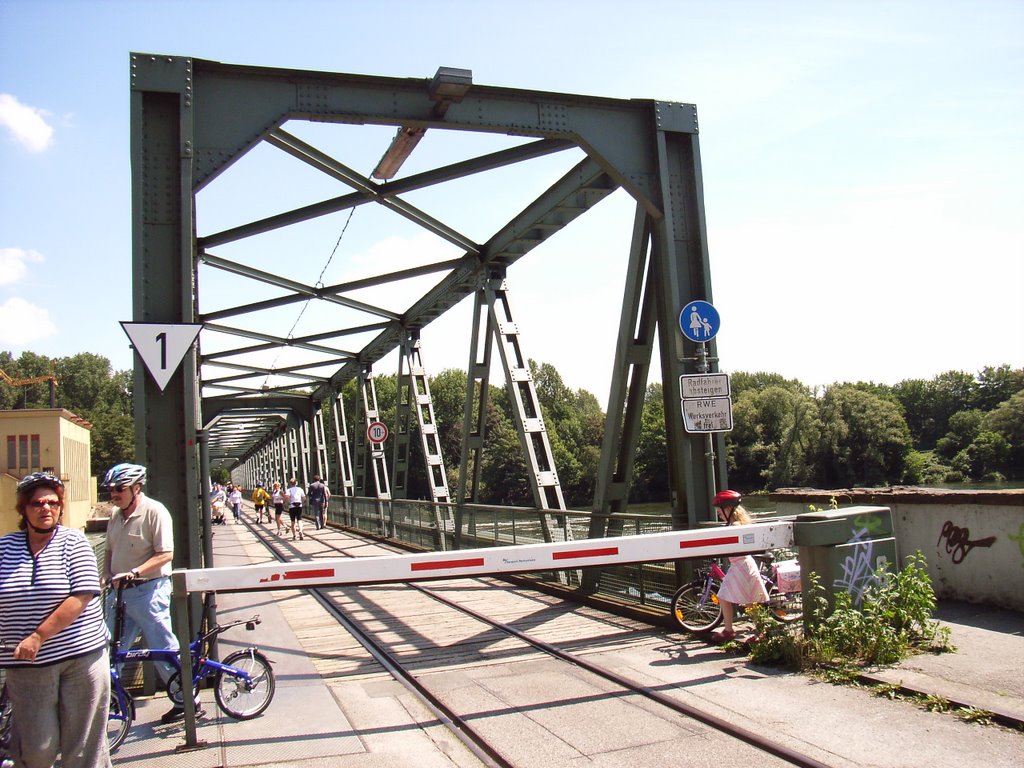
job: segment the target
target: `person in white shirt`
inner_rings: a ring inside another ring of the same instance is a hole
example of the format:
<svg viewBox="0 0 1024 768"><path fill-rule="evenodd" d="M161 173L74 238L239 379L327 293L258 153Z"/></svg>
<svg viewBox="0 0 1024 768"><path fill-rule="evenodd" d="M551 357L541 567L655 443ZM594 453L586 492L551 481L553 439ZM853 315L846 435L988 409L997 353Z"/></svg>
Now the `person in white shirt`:
<svg viewBox="0 0 1024 768"><path fill-rule="evenodd" d="M304 538L302 522L303 503L306 495L302 488L298 486L296 478L289 479L289 486L286 492L289 503L289 515L291 522L291 528L292 540L296 540L296 533L300 541Z"/></svg>

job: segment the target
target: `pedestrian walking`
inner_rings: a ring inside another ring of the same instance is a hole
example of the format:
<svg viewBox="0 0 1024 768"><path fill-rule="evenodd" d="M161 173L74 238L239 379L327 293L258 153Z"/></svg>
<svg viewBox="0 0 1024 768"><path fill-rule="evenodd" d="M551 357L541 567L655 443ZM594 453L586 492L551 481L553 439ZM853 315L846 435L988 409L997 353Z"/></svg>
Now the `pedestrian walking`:
<svg viewBox="0 0 1024 768"><path fill-rule="evenodd" d="M289 514L291 525L292 540L295 540L297 535L299 540L304 539L302 520L303 504L305 497L305 493L301 487L297 485L297 478L292 478L289 482L289 486L286 492L289 503Z"/></svg>
<svg viewBox="0 0 1024 768"><path fill-rule="evenodd" d="M313 480L308 489L307 496L309 502L311 513L314 519L316 529L319 530L325 527L325 514L331 494L327 486L323 483L318 475L314 475Z"/></svg>

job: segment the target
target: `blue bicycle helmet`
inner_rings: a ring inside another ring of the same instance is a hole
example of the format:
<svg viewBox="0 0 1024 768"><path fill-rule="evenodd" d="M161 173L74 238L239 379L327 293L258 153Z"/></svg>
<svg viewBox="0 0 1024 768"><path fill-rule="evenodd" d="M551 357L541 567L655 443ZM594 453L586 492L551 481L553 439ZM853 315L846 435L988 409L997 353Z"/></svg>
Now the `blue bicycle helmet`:
<svg viewBox="0 0 1024 768"><path fill-rule="evenodd" d="M55 475L49 472L34 472L22 478L18 483L16 489L16 493L28 492L39 486L47 486L55 490L58 488L64 489L64 483Z"/></svg>
<svg viewBox="0 0 1024 768"><path fill-rule="evenodd" d="M141 465L126 463L122 463L114 466L108 471L100 485L101 490L109 490L114 487L130 487L136 484L145 484L146 480L146 468Z"/></svg>

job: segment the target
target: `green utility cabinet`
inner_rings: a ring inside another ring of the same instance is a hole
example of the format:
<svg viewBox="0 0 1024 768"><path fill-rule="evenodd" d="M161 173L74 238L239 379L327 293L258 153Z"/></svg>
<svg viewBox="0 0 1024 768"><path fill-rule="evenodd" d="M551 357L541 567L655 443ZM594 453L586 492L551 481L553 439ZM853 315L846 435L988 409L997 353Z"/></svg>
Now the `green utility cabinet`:
<svg viewBox="0 0 1024 768"><path fill-rule="evenodd" d="M898 565L891 510L886 507L862 506L836 510L807 513L797 516L794 521L794 542L797 547L801 570L801 582L806 610L811 588L809 573L818 573L821 586L825 588L830 607L834 605L835 595L842 591L850 593L856 606L861 602L865 590L875 583L875 572L888 564L892 571L898 570Z"/></svg>

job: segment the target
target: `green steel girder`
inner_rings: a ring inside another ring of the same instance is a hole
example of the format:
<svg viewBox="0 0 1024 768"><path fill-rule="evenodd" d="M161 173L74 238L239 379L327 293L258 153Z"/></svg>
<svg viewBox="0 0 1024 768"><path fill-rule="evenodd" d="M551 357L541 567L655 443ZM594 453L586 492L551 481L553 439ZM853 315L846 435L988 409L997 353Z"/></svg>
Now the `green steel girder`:
<svg viewBox="0 0 1024 768"><path fill-rule="evenodd" d="M673 102L612 99L470 84L461 99L439 103L428 79L405 79L232 65L182 57L132 53L131 58L132 119L134 320L145 322L203 322L200 344L211 334L248 338L260 343L200 354L197 347L163 393L157 392L138 365L135 374L138 459L153 457L155 485L173 505L195 509L201 473L191 437L207 419L207 401L219 403L218 420L248 425L263 443L281 439L281 413L268 403L280 398L309 401L309 412L287 407L286 412L306 426L318 406L420 329L471 294L620 187L636 200L637 216L616 359L609 410L595 511L613 511L625 505L642 396L654 343L660 351L667 414L676 415L675 383L682 372L692 372L695 347L679 334L676 314L686 301L711 298L695 106ZM211 248L371 202L381 205L463 251L459 258L332 286L310 285L211 253ZM517 146L387 182L374 182L281 128L288 120L490 133L533 139ZM342 195L200 237L194 229L195 194L262 141L351 188ZM402 194L575 147L586 157L480 244L405 200ZM294 338L215 323L220 319L249 315L311 300L332 303L379 319ZM701 439L683 433L681 419L666 418L675 521L681 527L695 525L708 495ZM205 312L199 307L199 266L231 273L281 290L283 295ZM349 298L351 290L437 273L439 281L403 311L391 311ZM244 363L241 357L287 345L321 356L311 363L279 367ZM218 438L214 427L210 455L241 449L236 428ZM331 347L339 337L376 333L360 350ZM303 383L267 386L255 382L272 371ZM207 366L238 372L217 378L204 373ZM720 477L725 478L722 438L718 436ZM224 390L225 397L210 398L205 390ZM338 365L328 377L316 371Z"/></svg>

